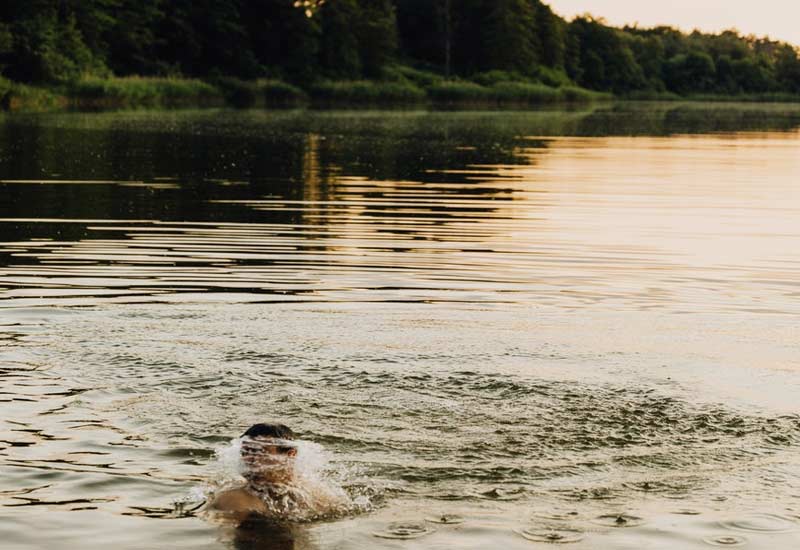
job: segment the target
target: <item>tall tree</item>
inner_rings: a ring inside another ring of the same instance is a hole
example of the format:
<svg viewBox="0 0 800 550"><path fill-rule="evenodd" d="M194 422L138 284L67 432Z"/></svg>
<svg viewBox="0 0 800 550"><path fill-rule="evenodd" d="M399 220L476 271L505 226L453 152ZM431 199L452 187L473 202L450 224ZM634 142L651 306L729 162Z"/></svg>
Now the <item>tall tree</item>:
<svg viewBox="0 0 800 550"><path fill-rule="evenodd" d="M313 6L291 0L242 0L242 19L251 42L256 59L265 69L270 76L282 76L297 82L307 82L313 80L318 71L317 60L319 48L320 31L317 19L314 15Z"/></svg>
<svg viewBox="0 0 800 550"><path fill-rule="evenodd" d="M397 47L397 29L394 6L390 0L358 0L361 16L357 23L357 27L360 55L365 76L374 77L380 76L383 68L395 54Z"/></svg>
<svg viewBox="0 0 800 550"><path fill-rule="evenodd" d="M533 7L529 0L494 0L489 3L487 16L482 27L481 38L483 49L480 66L482 70L500 69L514 71L529 74L535 69L536 57L536 38L534 12Z"/></svg>
<svg viewBox="0 0 800 550"><path fill-rule="evenodd" d="M532 4L534 9L535 29L539 39L535 42L537 49L537 58L541 64L551 68L563 68L565 63L566 46L565 27L565 21L555 14L550 7L539 0L533 0Z"/></svg>
<svg viewBox="0 0 800 550"><path fill-rule="evenodd" d="M355 78L361 75L362 67L359 43L359 37L353 24L361 17L357 0L329 0L320 7L318 15L321 32L320 43L320 65L323 71L328 77Z"/></svg>

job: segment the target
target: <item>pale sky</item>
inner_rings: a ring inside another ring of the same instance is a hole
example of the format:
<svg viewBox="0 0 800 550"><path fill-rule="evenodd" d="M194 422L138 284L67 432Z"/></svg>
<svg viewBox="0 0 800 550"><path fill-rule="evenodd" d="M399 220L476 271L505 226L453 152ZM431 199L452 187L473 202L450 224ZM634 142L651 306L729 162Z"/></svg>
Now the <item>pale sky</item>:
<svg viewBox="0 0 800 550"><path fill-rule="evenodd" d="M619 26L638 22L640 27L649 27L664 24L690 31L696 28L705 31L714 32L736 27L742 34L768 35L770 38L789 42L800 46L800 0L544 0L555 12L570 20L574 16L586 13L605 18L609 24Z"/></svg>

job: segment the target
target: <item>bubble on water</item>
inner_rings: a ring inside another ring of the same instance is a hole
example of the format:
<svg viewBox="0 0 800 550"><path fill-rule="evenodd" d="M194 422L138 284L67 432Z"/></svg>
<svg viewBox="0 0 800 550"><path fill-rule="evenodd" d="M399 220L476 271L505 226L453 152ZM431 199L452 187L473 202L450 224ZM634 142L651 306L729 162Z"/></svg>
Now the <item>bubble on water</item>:
<svg viewBox="0 0 800 550"><path fill-rule="evenodd" d="M532 527L515 531L520 535L530 541L548 543L573 543L581 541L584 537L583 532L571 529L549 529L538 527Z"/></svg>
<svg viewBox="0 0 800 550"><path fill-rule="evenodd" d="M373 536L390 539L413 539L421 537L436 531L423 522L409 521L405 522L398 522L390 523L384 530L373 532Z"/></svg>
<svg viewBox="0 0 800 550"><path fill-rule="evenodd" d="M431 516L425 517L426 521L433 523L444 524L460 524L464 522L464 517L454 514L443 514L441 515Z"/></svg>
<svg viewBox="0 0 800 550"><path fill-rule="evenodd" d="M593 523L610 527L623 528L635 527L641 525L646 521L643 518L623 513L624 514L605 514L592 519Z"/></svg>
<svg viewBox="0 0 800 550"><path fill-rule="evenodd" d="M719 536L707 537L702 540L706 543L715 546L742 546L747 544L747 539L741 536L735 535L723 535Z"/></svg>
<svg viewBox="0 0 800 550"><path fill-rule="evenodd" d="M744 517L730 520L722 521L721 525L726 528L742 531L765 533L780 533L792 531L798 529L798 523L787 517L775 514L761 513L754 513Z"/></svg>

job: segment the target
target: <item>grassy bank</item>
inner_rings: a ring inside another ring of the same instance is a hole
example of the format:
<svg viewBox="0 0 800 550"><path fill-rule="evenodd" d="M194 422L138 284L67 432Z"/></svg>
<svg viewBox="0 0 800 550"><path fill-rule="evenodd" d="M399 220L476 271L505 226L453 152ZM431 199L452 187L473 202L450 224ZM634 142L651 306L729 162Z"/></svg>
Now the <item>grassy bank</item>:
<svg viewBox="0 0 800 550"><path fill-rule="evenodd" d="M0 109L9 111L22 110L107 109L146 107L184 107L223 106L272 108L310 106L322 107L429 106L444 108L526 108L544 105L575 104L613 100L613 94L593 91L575 86L555 75L541 75L548 83L524 79L514 74L497 71L475 75L472 79L445 79L440 75L407 67L394 67L383 80L320 81L303 88L276 79L249 81L223 77L207 81L194 79L146 77L86 78L57 86L41 87L19 84L0 77ZM709 94L683 96L667 92L635 92L619 98L634 101L668 101L779 103L800 103L800 94L771 93L727 95Z"/></svg>
<svg viewBox="0 0 800 550"><path fill-rule="evenodd" d="M782 92L770 92L743 94L699 94L681 95L670 92L634 92L621 97L621 99L636 101L662 101L666 102L677 101L684 102L688 101L697 102L731 102L754 103L800 103L800 94L794 94Z"/></svg>
<svg viewBox="0 0 800 550"><path fill-rule="evenodd" d="M29 109L30 110L45 110L62 109L67 106L65 97L51 90L43 88L29 86L13 82L0 77L0 109L9 111Z"/></svg>
<svg viewBox="0 0 800 550"><path fill-rule="evenodd" d="M395 67L380 80L362 80L346 81L320 80L303 88L278 80L247 81L226 77L207 80L155 77L88 77L59 85L36 87L14 83L0 78L0 107L5 110L105 109L146 107L234 106L239 107L287 107L302 106L337 107L429 105L457 108L510 106L521 107L560 103L577 103L611 99L611 95L587 90L547 77L553 85L521 79L517 75L496 71L475 76L474 81L447 79L438 74L405 67Z"/></svg>
<svg viewBox="0 0 800 550"><path fill-rule="evenodd" d="M224 100L219 88L203 81L191 79L128 77L126 78L86 78L66 85L58 89L67 99L69 105L80 108L115 108L137 106L185 106L223 104Z"/></svg>

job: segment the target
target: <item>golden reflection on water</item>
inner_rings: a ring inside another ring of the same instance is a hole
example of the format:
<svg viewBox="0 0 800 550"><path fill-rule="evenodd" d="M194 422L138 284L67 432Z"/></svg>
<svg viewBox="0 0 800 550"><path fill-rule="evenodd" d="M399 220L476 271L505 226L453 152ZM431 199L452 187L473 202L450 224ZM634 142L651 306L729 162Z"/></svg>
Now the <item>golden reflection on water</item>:
<svg viewBox="0 0 800 550"><path fill-rule="evenodd" d="M663 309L675 311L725 311L798 312L799 224L800 134L770 132L669 137L529 138L514 153L522 162L515 164L472 164L464 168L429 168L437 182L376 180L344 173L340 166L321 163L322 137L310 133L304 144L301 198L272 193L240 198L206 198L208 205L249 209L258 220L213 222L4 218L1 223L75 224L85 228L86 238L73 241L58 238L1 243L7 260L0 270L2 306L210 300L259 301L309 300L322 301L455 301L540 303L569 308L606 303L617 309ZM181 181L152 184L150 193L173 192ZM27 185L21 180L4 180L2 186ZM81 185L85 182L53 180L57 185ZM95 185L127 185L106 180Z"/></svg>
<svg viewBox="0 0 800 550"><path fill-rule="evenodd" d="M257 417L281 418L333 452L343 475L355 464L356 480L385 500L374 514L300 528L296 547L376 548L392 524L451 514L465 518L462 525L438 525L418 541L421 547L526 547L543 536L581 531L576 548L702 547L746 538L753 548L796 547L800 529L794 499L798 491L797 332L793 316L799 309L800 134L791 120L775 127L790 131L686 134L667 131L608 136L606 113L541 114L573 131L593 116L604 122L600 131L571 132L585 137L545 137L525 126L540 115L419 115L316 115L294 127L291 114L242 113L234 125L211 127L190 117L186 134L150 130L153 121L135 114L79 119L90 131L69 139L75 120L34 127L55 150L24 147L0 157L0 391L5 416L0 426L1 530L12 547L31 540L48 547L168 544L196 548L277 547L273 531L219 529L172 503L214 478L214 451ZM722 119L762 127L754 113ZM644 111L647 127L664 113Z"/></svg>

